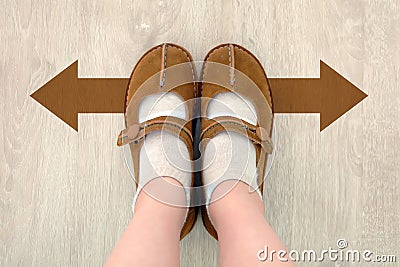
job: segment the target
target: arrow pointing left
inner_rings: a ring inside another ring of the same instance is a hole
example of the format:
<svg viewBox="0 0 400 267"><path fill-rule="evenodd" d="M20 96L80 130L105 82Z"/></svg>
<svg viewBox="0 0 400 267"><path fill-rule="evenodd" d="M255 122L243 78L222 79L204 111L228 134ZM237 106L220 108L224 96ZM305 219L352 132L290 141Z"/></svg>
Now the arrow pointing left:
<svg viewBox="0 0 400 267"><path fill-rule="evenodd" d="M129 79L127 78L78 78L78 60L73 63L31 95L38 102L78 132L78 113L124 113L125 94Z"/></svg>

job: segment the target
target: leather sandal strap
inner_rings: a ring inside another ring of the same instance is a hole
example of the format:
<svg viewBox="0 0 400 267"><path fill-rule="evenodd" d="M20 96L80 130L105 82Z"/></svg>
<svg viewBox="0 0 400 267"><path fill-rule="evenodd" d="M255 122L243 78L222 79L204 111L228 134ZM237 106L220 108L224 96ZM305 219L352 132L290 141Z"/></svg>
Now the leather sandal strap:
<svg viewBox="0 0 400 267"><path fill-rule="evenodd" d="M226 131L230 131L238 133L248 138L255 144L261 146L264 152L268 154L272 154L273 148L273 144L269 134L266 129L258 126L253 125L245 121L238 118L227 116L222 116L211 119L205 119L202 126L203 130L200 137L202 139L210 139L222 132Z"/></svg>
<svg viewBox="0 0 400 267"><path fill-rule="evenodd" d="M163 117L158 117L139 124L134 124L121 131L118 137L117 145L121 146L132 143L137 144L142 142L148 134L154 131L167 131L181 138L189 148L192 146L193 138L191 132L191 130L187 128L187 123L183 120L175 117L167 116L161 116Z"/></svg>

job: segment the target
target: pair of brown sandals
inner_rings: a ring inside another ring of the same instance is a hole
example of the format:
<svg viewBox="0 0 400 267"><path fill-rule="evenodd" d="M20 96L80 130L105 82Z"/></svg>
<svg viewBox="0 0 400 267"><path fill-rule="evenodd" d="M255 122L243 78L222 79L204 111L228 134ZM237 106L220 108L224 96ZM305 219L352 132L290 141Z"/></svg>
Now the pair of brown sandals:
<svg viewBox="0 0 400 267"><path fill-rule="evenodd" d="M194 160L194 125L193 121L196 113L200 113L201 123L200 140L209 140L223 131L232 131L243 135L250 139L254 145L256 150L258 188L262 194L267 156L272 153L272 144L271 137L273 118L273 110L271 90L266 74L259 60L250 52L241 46L234 44L222 44L212 49L204 59L199 80L198 79L194 60L188 51L182 47L172 43L165 43L154 47L144 54L136 65L130 78L126 94L125 113L126 129L121 132L118 138L118 146L129 144L132 156L135 180L139 173L139 153L147 134L154 131L167 131L179 137L187 146L192 160ZM222 116L211 119L207 118L207 108L210 100L219 93L233 92L242 97L251 101L255 109L258 123L254 125L238 118L227 116ZM187 112L187 120L180 119L172 116L161 116L139 123L138 112L140 102L147 96L165 92L174 93L181 97L185 104ZM197 216L197 208L191 206L188 211L187 216L180 235L181 239L189 233L195 224ZM201 211L204 225L207 230L214 238L218 239L217 233L209 217L205 206L203 204ZM202 150L204 150L206 142L202 142ZM192 187L194 184L194 172L192 178Z"/></svg>

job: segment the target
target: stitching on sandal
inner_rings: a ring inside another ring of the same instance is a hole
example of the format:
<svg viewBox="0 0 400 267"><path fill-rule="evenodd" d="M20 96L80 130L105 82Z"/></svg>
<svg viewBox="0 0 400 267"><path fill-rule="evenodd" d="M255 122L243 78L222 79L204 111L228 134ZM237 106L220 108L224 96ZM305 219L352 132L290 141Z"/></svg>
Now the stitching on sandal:
<svg viewBox="0 0 400 267"><path fill-rule="evenodd" d="M161 71L164 72L160 75L162 75L162 77L160 81L160 86L161 88L164 87L166 75L167 60L168 44L169 43L165 43L162 48L163 49L164 57L162 60L163 60L162 69Z"/></svg>
<svg viewBox="0 0 400 267"><path fill-rule="evenodd" d="M229 44L228 47L228 52L229 64L230 70L229 68L230 81L230 85L233 86L234 86L236 80L235 75L235 59L234 50L235 46L231 44Z"/></svg>
<svg viewBox="0 0 400 267"><path fill-rule="evenodd" d="M213 125L201 133L201 137L202 136L210 130L214 128L223 124L233 124L241 127L246 129L247 130L252 131L250 132L254 133L257 131L253 129L252 129L248 126L247 125L232 121L220 121L222 122L218 122L214 125Z"/></svg>

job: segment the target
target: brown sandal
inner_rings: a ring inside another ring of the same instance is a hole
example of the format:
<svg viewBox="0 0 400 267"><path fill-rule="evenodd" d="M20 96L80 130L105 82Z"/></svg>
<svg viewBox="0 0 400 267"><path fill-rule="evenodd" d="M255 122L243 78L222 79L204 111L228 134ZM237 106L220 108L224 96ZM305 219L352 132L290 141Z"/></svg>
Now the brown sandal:
<svg viewBox="0 0 400 267"><path fill-rule="evenodd" d="M232 131L243 135L249 138L254 144L256 151L257 175L257 183L262 195L266 162L269 154L271 154L273 149L271 137L273 119L272 98L270 86L264 70L258 59L250 52L241 46L234 44L222 44L212 49L205 58L203 65L201 76L202 83L201 86L201 113L202 123L200 139L205 141L201 143L203 152L207 141L223 131ZM206 113L210 100L218 94L227 92L234 92L243 97L251 101L255 108L257 115L257 125L253 125L245 121L238 118L226 116L217 117L212 119L207 119ZM214 238L218 239L217 233L208 215L207 208L204 204L201 209L204 226L207 230ZM207 204L209 199L205 199Z"/></svg>
<svg viewBox="0 0 400 267"><path fill-rule="evenodd" d="M196 72L192 57L186 49L174 44L165 43L154 47L144 54L136 65L131 75L126 93L125 114L126 129L121 132L118 138L118 146L129 144L133 162L134 174L137 190L138 188L139 160L139 154L144 140L149 133L155 131L167 131L179 137L186 144L192 160L193 158L193 148L192 125L191 119L194 111L193 101L198 95L198 89L196 81ZM145 96L165 92L171 92L175 93L182 98L185 103L189 119L187 121L175 117L169 116L156 117L145 122L139 123L138 111L140 103ZM190 232L194 225L197 217L196 209L190 205L186 219L181 231L180 237L183 238ZM194 183L194 176L192 173L192 187Z"/></svg>

